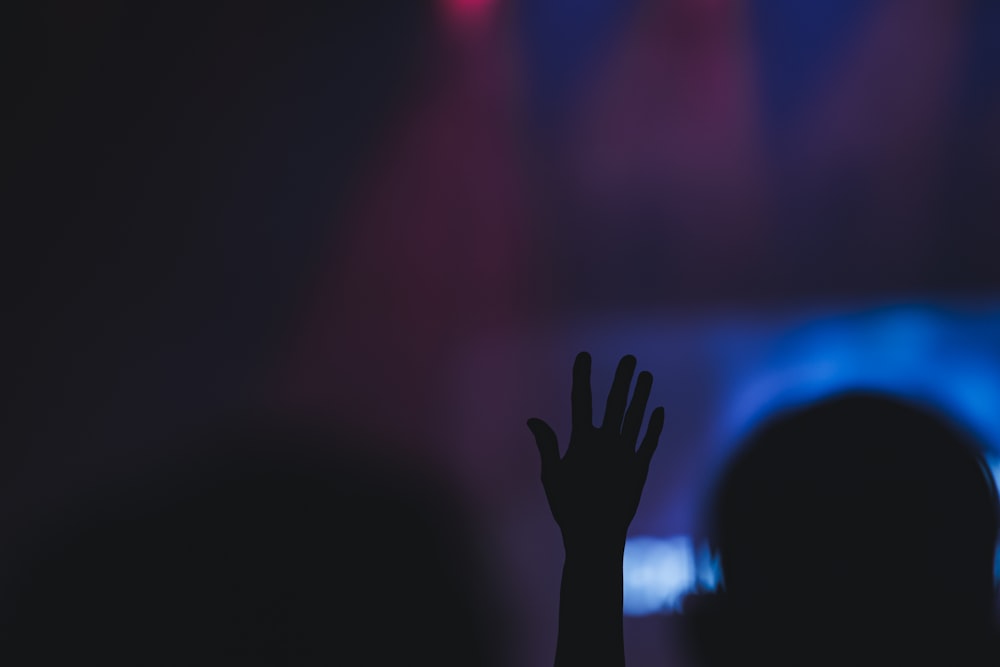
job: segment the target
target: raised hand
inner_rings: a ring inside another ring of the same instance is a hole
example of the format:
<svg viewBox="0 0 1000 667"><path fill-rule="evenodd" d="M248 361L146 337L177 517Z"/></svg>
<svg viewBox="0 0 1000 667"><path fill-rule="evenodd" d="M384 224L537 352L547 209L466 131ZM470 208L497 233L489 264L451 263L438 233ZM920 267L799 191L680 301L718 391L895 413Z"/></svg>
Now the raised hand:
<svg viewBox="0 0 1000 667"><path fill-rule="evenodd" d="M623 546L628 527L636 512L651 460L663 428L664 412L661 406L652 411L642 443L637 447L653 379L648 371L639 372L631 402L629 392L636 365L636 358L627 354L619 363L607 401L602 424L598 428L593 425L591 388L590 384L591 356L582 351L577 357L573 368L572 401L572 429L566 453L560 458L557 436L551 427L541 419L528 419L528 426L535 438L542 462L542 480L551 511L561 529L567 550L575 547L588 548L592 545Z"/></svg>

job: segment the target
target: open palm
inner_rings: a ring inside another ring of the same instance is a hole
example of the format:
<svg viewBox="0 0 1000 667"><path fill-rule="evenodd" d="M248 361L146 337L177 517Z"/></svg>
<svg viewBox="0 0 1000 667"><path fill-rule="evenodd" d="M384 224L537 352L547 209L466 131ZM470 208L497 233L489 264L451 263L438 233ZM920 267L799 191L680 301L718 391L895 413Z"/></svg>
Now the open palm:
<svg viewBox="0 0 1000 667"><path fill-rule="evenodd" d="M600 427L594 427L590 381L591 356L582 351L576 358L573 370L572 399L572 429L566 453L560 458L557 436L551 427L540 419L528 419L528 426L535 438L542 460L542 480L551 511L562 532L565 544L619 541L623 543L629 525L636 512L651 460L662 430L664 414L661 406L652 411L645 435L637 448L653 378L649 372L643 371L638 376L631 402L629 391L636 365L636 358L627 354L619 363L607 401L603 421Z"/></svg>

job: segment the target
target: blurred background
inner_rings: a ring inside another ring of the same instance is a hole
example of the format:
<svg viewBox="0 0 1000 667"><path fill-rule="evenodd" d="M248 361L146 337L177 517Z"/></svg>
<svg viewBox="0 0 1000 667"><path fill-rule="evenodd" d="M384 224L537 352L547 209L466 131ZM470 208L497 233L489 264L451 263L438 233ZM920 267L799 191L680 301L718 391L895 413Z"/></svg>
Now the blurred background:
<svg viewBox="0 0 1000 667"><path fill-rule="evenodd" d="M484 566L503 619L498 628L512 664L542 667L552 661L562 547L542 492L527 416L543 417L568 436L570 368L579 349L594 355L594 395L604 396L619 356L632 352L655 377L652 402L665 405L667 427L636 519L626 562L626 640L630 666L681 664L673 634L677 596L711 570L699 555L698 511L719 466L749 427L774 410L849 386L878 386L932 404L978 435L990 457L1000 449L1000 4L989 0L450 0L312 5L244 3L164 4L49 0L9 24L12 68L4 128L9 214L4 216L4 440L0 458L0 534L11 562L45 516L57 514L113 477L126 478L188 456L188 435L210 424L266 413L360 435L330 442L452 493L488 554ZM392 592L375 586L386 614L394 612Z"/></svg>

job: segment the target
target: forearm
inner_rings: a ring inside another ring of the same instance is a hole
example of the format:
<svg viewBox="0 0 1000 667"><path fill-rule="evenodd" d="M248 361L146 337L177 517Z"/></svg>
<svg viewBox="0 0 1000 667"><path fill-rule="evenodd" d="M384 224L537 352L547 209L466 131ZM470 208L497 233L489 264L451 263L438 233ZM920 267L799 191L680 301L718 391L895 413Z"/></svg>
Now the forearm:
<svg viewBox="0 0 1000 667"><path fill-rule="evenodd" d="M625 667L622 624L623 595L622 558L624 547L594 549L567 549L561 585L558 635L555 667Z"/></svg>

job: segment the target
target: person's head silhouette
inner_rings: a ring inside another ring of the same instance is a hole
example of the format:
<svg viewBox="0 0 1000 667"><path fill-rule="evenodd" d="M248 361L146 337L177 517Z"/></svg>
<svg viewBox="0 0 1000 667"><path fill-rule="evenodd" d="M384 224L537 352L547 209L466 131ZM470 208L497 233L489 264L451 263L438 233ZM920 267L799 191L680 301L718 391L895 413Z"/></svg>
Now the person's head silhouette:
<svg viewBox="0 0 1000 667"><path fill-rule="evenodd" d="M977 662L989 644L994 594L994 555L998 533L997 491L985 460L969 437L932 412L887 396L870 393L845 393L776 417L757 430L725 469L710 510L710 537L721 559L725 591L691 606L696 648L702 661L713 664L743 663L753 655L779 664L852 663L901 664L915 660L959 664Z"/></svg>

